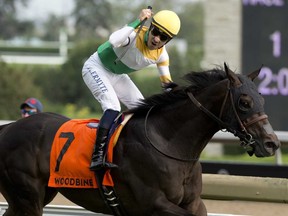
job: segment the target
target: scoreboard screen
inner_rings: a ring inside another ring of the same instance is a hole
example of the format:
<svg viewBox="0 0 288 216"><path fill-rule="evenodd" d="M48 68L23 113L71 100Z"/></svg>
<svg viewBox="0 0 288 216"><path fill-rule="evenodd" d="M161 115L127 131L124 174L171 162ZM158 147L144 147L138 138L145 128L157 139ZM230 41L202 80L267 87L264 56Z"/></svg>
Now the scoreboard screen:
<svg viewBox="0 0 288 216"><path fill-rule="evenodd" d="M275 130L282 131L288 131L288 0L242 0L242 70L245 75L263 66L259 76L256 81L260 93L264 96L265 102L265 112L269 115L269 120Z"/></svg>

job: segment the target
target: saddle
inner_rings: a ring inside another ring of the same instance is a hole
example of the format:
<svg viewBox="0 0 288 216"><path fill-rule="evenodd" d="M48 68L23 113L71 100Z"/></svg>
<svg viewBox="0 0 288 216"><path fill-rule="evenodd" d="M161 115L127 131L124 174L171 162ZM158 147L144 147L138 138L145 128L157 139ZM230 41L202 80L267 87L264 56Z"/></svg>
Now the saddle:
<svg viewBox="0 0 288 216"><path fill-rule="evenodd" d="M98 119L73 119L66 122L60 127L55 135L52 146L50 157L50 175L48 185L49 187L82 188L98 188L97 180L95 177L95 173L89 169L94 145L95 143L97 129L99 121ZM126 115L121 114L116 120L113 126L111 127L109 135L108 148L106 159L107 161L112 162L113 158L113 148L116 144L122 129L132 116L132 114ZM102 185L114 187L114 184L110 174L110 170L107 170L103 178Z"/></svg>

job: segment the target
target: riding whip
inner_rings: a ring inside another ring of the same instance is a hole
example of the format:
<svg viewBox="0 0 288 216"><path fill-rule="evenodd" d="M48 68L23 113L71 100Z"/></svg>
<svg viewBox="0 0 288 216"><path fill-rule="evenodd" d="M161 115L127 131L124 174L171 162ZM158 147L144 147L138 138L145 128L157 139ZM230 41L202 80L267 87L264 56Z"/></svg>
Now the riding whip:
<svg viewBox="0 0 288 216"><path fill-rule="evenodd" d="M145 20L142 20L139 28L137 32L136 31L136 35L130 43L130 44L127 48L114 62L114 64L116 64L122 59L129 49L131 45L137 37L139 34L139 33L147 20L147 18L143 19ZM152 7L150 6L146 7L151 10L152 10Z"/></svg>

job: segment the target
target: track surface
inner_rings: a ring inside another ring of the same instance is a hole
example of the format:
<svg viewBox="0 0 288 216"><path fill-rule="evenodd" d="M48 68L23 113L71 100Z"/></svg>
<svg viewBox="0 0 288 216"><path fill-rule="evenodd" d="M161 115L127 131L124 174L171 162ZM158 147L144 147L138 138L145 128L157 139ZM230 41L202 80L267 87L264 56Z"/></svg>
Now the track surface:
<svg viewBox="0 0 288 216"><path fill-rule="evenodd" d="M228 214L246 215L253 216L287 216L288 214L288 204L278 203L257 202L239 201L230 201L208 200L204 200L207 209L209 213ZM74 205L74 204L61 195L57 195L55 199L49 204L53 205ZM1 194L0 195L0 202L5 202L5 200Z"/></svg>

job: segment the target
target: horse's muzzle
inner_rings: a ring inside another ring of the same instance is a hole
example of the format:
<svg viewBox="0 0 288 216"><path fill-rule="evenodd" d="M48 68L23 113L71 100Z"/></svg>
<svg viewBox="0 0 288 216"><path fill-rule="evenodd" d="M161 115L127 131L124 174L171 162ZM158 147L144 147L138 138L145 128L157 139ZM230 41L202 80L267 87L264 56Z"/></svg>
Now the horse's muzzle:
<svg viewBox="0 0 288 216"><path fill-rule="evenodd" d="M251 157L254 153L256 157L267 157L275 155L276 150L281 146L280 142L278 138L268 120L268 116L264 114L261 114L260 116L252 118L248 123L245 123L246 128L254 126L254 129L250 131L252 135L253 138L250 139L254 141L254 142L249 141L251 142L244 141L242 145L246 150Z"/></svg>
<svg viewBox="0 0 288 216"><path fill-rule="evenodd" d="M247 148L247 152L251 157L254 153L256 157L267 157L275 155L276 150L281 146L279 145L281 145L279 140L275 141L273 141L269 140L271 141L267 141L262 145L261 145L257 143L252 144L249 148L248 150Z"/></svg>

